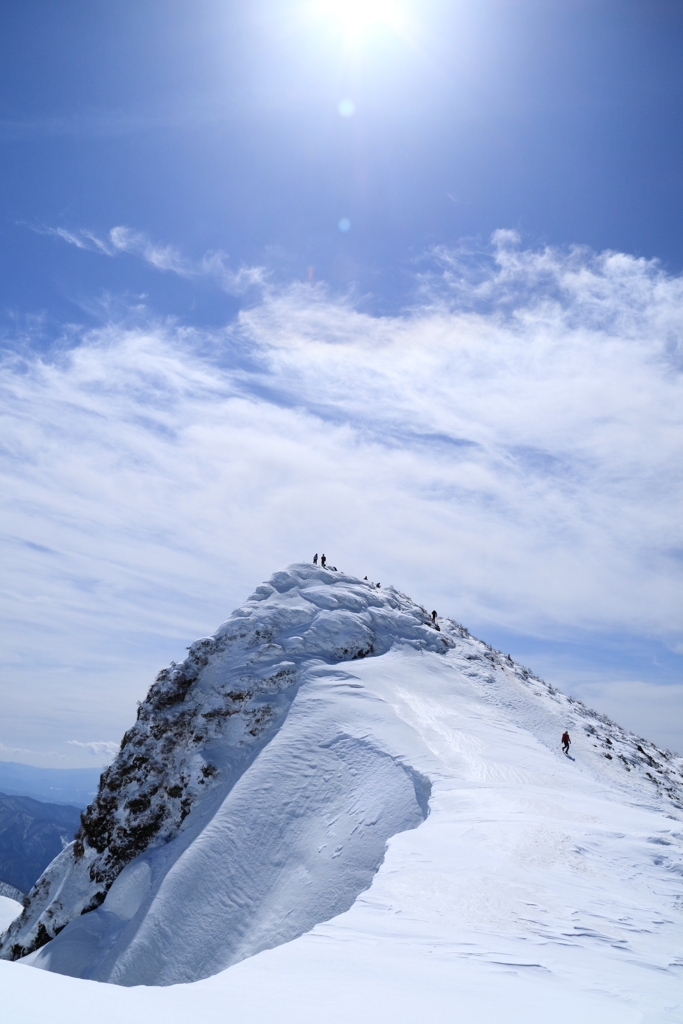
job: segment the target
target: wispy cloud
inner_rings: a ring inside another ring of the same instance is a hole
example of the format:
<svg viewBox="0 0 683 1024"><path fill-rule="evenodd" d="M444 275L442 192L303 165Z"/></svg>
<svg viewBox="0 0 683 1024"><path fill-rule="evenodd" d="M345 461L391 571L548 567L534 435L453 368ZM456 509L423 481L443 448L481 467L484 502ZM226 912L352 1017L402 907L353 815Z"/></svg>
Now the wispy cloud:
<svg viewBox="0 0 683 1024"><path fill-rule="evenodd" d="M65 741L70 745L78 747L86 751L99 759L98 764L104 758L107 763L115 757L119 750L120 743L108 741L95 741L83 742L76 740Z"/></svg>
<svg viewBox="0 0 683 1024"><path fill-rule="evenodd" d="M110 250L109 255L114 255L125 252L138 256L158 270L169 271L185 277L193 276L195 272L191 264L182 258L177 248L169 245L162 245L151 242L144 233L134 231L124 226L116 226L109 232Z"/></svg>
<svg viewBox="0 0 683 1024"><path fill-rule="evenodd" d="M113 246L106 241L100 239L91 232L84 229L76 231L72 231L62 228L33 228L37 233L54 236L64 241L81 249L98 252L108 255L114 255L116 250Z"/></svg>
<svg viewBox="0 0 683 1024"><path fill-rule="evenodd" d="M123 254L133 255L160 271L171 272L188 279L210 278L221 288L231 294L239 295L251 288L263 288L267 280L267 273L263 267L243 265L234 270L230 265L228 255L220 250L209 251L198 261L188 260L175 246L162 244L152 241L145 233L120 225L111 229L105 237L100 237L85 228L72 230L59 227L40 226L31 228L37 233L52 236L78 248L113 257Z"/></svg>
<svg viewBox="0 0 683 1024"><path fill-rule="evenodd" d="M81 735L119 734L159 664L214 626L274 567L324 549L341 568L392 583L467 623L558 637L611 629L680 643L683 474L683 281L666 275L657 264L614 253L523 251L513 235L500 235L473 267L470 257L441 251L431 272L422 274L420 300L405 316L374 318L327 296L322 286L274 290L222 332L197 331L163 323L105 327L81 334L80 343L52 360L15 358L2 367L2 450L4 617L10 624L4 648L14 678L27 680L26 693L58 718L66 703L82 710ZM145 247L122 234L121 245Z"/></svg>

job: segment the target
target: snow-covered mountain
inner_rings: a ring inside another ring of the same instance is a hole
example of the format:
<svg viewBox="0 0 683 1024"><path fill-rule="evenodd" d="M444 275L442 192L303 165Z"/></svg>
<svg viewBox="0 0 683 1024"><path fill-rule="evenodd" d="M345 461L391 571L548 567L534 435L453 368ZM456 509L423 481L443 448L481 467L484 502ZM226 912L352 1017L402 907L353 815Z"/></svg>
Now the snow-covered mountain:
<svg viewBox="0 0 683 1024"><path fill-rule="evenodd" d="M22 898L54 858L73 838L80 824L78 809L72 806L41 802L28 797L0 794L0 886L6 882Z"/></svg>
<svg viewBox="0 0 683 1024"><path fill-rule="evenodd" d="M683 912L683 759L659 750L558 692L448 619L436 618L395 590L305 563L275 574L212 635L194 642L184 663L160 672L86 814L77 840L57 857L32 890L28 905L2 938L2 956L66 975L130 985L172 985L220 974L227 991L260 984L260 977L327 979L344 1007L347 985L382 985L387 949L394 950L396 971L428 975L437 986L456 979L462 993L478 972L521 975L540 1006L553 984L571 1010L600 1006L600 1020L678 1020ZM574 740L569 759L559 749L565 727ZM333 978L323 950L336 952ZM374 983L364 976L372 962Z"/></svg>

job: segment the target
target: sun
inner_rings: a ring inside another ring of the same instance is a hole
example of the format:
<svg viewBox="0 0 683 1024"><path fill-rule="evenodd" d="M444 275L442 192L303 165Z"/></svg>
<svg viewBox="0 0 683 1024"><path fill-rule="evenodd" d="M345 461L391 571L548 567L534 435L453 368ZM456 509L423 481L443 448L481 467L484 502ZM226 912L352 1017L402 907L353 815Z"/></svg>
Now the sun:
<svg viewBox="0 0 683 1024"><path fill-rule="evenodd" d="M321 0L316 5L318 11L334 18L346 34L350 36L358 36L377 24L382 22L391 26L395 26L398 18L398 13L395 5L388 0Z"/></svg>

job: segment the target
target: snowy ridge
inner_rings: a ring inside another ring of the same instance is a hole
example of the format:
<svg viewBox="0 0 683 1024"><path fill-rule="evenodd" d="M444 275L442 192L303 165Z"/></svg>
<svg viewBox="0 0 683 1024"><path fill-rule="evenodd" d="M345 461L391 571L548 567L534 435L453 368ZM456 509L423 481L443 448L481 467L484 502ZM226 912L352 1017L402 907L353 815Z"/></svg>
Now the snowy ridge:
<svg viewBox="0 0 683 1024"><path fill-rule="evenodd" d="M85 812L76 841L53 862L30 893L27 910L2 939L1 956L16 959L47 943L72 919L101 905L115 878L130 861L147 850L167 844L179 834L191 809L217 791L222 800L278 731L300 686L302 667L311 662L333 664L385 652L398 640L429 650L444 651L453 642L433 629L427 613L399 594L332 571L302 565L274 575L211 636L193 642L185 663L161 671L139 710L137 723L124 735L119 755L102 776L98 796Z"/></svg>
<svg viewBox="0 0 683 1024"><path fill-rule="evenodd" d="M26 898L26 894L10 884L0 880L0 896L10 899L22 905Z"/></svg>
<svg viewBox="0 0 683 1024"><path fill-rule="evenodd" d="M185 663L160 673L85 817L79 838L53 862L31 892L27 908L2 939L3 957L15 958L35 949L26 962L65 974L125 984L170 984L209 976L258 952L284 943L354 906L363 890L382 891L376 877L389 838L423 823L432 784L441 793L446 778L459 778L478 789L503 785L509 802L543 784L543 774L571 775L578 794L606 786L619 806L650 807L667 826L656 831L658 871L675 878L683 868L683 820L683 760L640 740L560 693L445 618L433 624L426 610L394 590L308 565L296 565L272 577L212 636L193 643ZM510 745L511 739L524 750L504 768L494 752ZM566 727L573 736L572 762L559 752L559 736ZM493 752L483 756L476 722ZM548 933L543 923L533 935Z"/></svg>

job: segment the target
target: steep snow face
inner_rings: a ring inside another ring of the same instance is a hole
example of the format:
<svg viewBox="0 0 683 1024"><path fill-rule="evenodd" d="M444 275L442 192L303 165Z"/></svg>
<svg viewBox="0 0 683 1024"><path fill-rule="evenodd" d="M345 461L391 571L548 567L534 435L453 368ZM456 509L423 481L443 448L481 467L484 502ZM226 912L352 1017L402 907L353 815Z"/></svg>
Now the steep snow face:
<svg viewBox="0 0 683 1024"><path fill-rule="evenodd" d="M610 992L643 963L643 978L667 969L683 866L682 759L658 750L557 692L447 619L436 620L396 591L309 566L295 566L271 579L212 637L193 645L187 662L156 682L111 771L122 787L113 790L106 775L97 802L87 813L81 843L55 860L31 895L31 904L4 938L4 949L23 948L68 916L66 928L23 961L56 972L128 985L169 983L206 977L269 947L273 951L239 965L226 994L245 981L245 994L263 986L260 963L280 977L329 977L341 1006L369 951L390 942L407 977L416 963L433 964L442 947L447 976L476 962L557 973L561 957L568 999L582 977L591 992L605 975ZM115 800L101 826L119 850L130 851L127 829L148 828L145 849L121 865L107 892L101 878L117 865L110 844L99 851L86 823L102 814L105 799ZM396 966L373 955L390 988L396 985ZM333 980L326 966L331 951L349 970ZM561 754L558 739L566 727L573 737L570 759ZM96 892L106 892L104 903L84 915ZM417 832L407 832L425 820L430 789L432 814ZM376 874L391 835L389 862Z"/></svg>
<svg viewBox="0 0 683 1024"><path fill-rule="evenodd" d="M104 909L127 927L100 915L81 921L82 944L93 946L86 934L103 928L108 937L97 941L111 950L97 961L76 968L94 977L115 976L126 983L168 981L198 977L274 943L280 942L347 908L376 872L388 835L421 822L427 812L427 784L388 753L343 731L344 703L341 694L329 704L339 678L326 678L323 693L313 700L310 690L330 666L383 653L399 642L426 650L447 651L454 641L433 628L426 611L395 592L334 572L307 565L274 574L214 635L194 642L184 663L161 672L139 710L137 723L125 734L118 757L102 777L99 793L84 815L76 841L54 860L33 889L25 912L2 939L2 956L17 959L46 944L72 921L98 908L127 863L146 855L125 878L134 875L135 898L120 895L129 882L122 879ZM160 885L174 885L184 864L215 855L218 865L245 859L229 880L229 911L219 906L217 927L228 934L218 944L205 925L216 904L212 875L192 920L205 935L207 948L182 965L164 952L157 965L135 955L122 974L121 952L146 917L148 930L160 906L149 912ZM349 822L349 840L335 852L333 820ZM345 809L354 793L366 792L354 814ZM363 731L353 703L347 728ZM310 683L293 717L291 707L305 681ZM313 876L306 858L320 847ZM76 942L73 929L60 943L60 949ZM301 773L311 778L301 794ZM289 716L290 727L274 744ZM144 890L141 878L152 879Z"/></svg>

